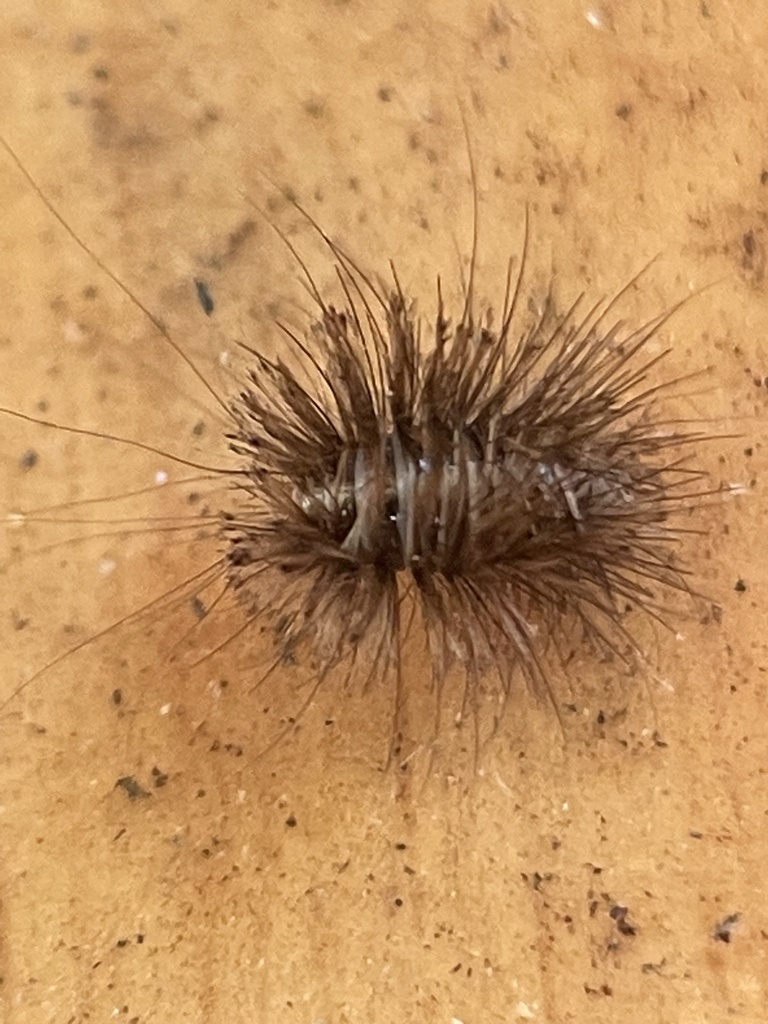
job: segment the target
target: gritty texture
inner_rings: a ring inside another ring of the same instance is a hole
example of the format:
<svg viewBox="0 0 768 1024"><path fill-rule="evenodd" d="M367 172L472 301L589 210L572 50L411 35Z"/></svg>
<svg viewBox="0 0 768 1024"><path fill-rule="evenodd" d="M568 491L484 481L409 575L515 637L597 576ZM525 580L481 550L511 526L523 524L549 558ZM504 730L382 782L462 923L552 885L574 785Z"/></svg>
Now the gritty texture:
<svg viewBox="0 0 768 1024"><path fill-rule="evenodd" d="M477 764L469 729L454 730L447 692L441 743L430 763L406 729L407 772L382 771L389 726L387 695L329 689L291 730L308 685L302 666L285 666L267 687L252 689L270 655L257 629L195 665L199 620L217 591L190 587L50 668L0 716L0 1003L3 1021L278 1022L345 1024L564 1022L764 1022L766 992L766 599L763 563L766 379L764 332L768 148L763 81L768 32L761 8L747 3L608 5L299 3L286 6L171 0L151 10L88 0L59 9L6 0L0 32L0 130L80 236L163 322L219 392L229 387L230 369L219 355L240 339L278 346L273 317L301 324L308 298L293 282L295 266L258 211L266 207L332 284L328 262L263 175L292 190L376 271L394 256L400 277L428 300L438 269L458 287L459 257L471 235L471 193L457 97L464 103L480 166L482 288L493 301L530 204L534 299L555 272L565 292L615 293L654 253L662 256L625 310L638 323L693 288L720 281L668 325L671 375L715 366L685 387L678 415L712 422L731 435L704 453L715 482L745 483L744 497L715 502L709 535L692 537L691 568L698 586L712 596L673 632L649 629L642 634L652 666L631 676L622 664L574 654L554 713L521 694ZM138 491L130 498L58 512L59 518L122 519L120 526L34 523L4 529L0 607L3 696L46 662L162 594L218 555L205 534L204 472L159 456L3 419L0 460L5 511ZM0 157L2 404L36 415L130 437L217 466L222 418L210 393L173 354L147 319L57 224L8 157ZM415 653L404 671L430 704L423 665ZM208 315L195 281L214 304Z"/></svg>

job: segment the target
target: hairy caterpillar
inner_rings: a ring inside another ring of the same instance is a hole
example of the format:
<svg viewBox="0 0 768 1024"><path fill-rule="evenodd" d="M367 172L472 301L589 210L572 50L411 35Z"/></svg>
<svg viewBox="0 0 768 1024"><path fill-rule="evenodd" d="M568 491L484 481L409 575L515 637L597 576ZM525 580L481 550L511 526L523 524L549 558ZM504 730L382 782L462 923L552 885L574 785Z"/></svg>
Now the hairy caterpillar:
<svg viewBox="0 0 768 1024"><path fill-rule="evenodd" d="M663 419L657 402L668 385L652 383L651 370L666 353L647 351L672 310L632 330L614 317L619 295L582 311L582 297L560 314L547 301L533 321L519 323L528 229L515 275L511 259L500 309L475 310L476 233L462 307L451 317L438 280L434 317L425 321L391 265L389 281L370 277L294 200L294 205L322 239L336 267L340 298L326 299L293 244L284 236L311 293L316 310L303 335L281 324L286 355L268 358L255 342L243 343L247 372L230 399L204 383L229 418L226 443L236 463L213 473L233 485L207 521L217 531L219 558L181 588L224 581L215 605L234 594L245 618L224 643L268 624L276 652L271 668L303 659L316 677L305 708L331 670L362 671L368 680L395 679L395 722L404 686L401 663L406 635L428 650L433 690L439 697L446 676L456 667L464 678L459 719L489 694L502 706L518 673L537 694L547 694L549 665L575 627L596 645L625 654L633 646L622 620L628 605L662 617L664 592L690 593L674 549L683 535L682 520L708 491L703 472L690 463L686 449L702 434ZM200 372L150 311L117 281L197 376ZM88 250L29 178L53 216ZM211 468L191 460L177 459L202 470Z"/></svg>

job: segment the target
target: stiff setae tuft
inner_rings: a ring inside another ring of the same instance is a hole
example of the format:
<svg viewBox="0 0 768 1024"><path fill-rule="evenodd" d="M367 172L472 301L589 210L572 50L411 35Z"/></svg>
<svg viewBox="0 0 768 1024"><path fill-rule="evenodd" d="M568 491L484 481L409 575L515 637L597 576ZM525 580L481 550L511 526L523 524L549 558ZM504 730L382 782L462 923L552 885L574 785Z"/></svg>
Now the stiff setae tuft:
<svg viewBox="0 0 768 1024"><path fill-rule="evenodd" d="M547 688L545 653L575 625L600 644L623 650L631 640L621 621L628 604L658 615L660 591L688 592L685 572L674 563L681 516L701 494L702 472L690 466L683 450L696 435L661 422L651 369L665 353L649 354L648 347L669 313L631 331L612 319L615 298L581 313L581 300L559 315L550 304L522 331L516 325L524 259L513 287L510 271L497 327L490 312L474 316L471 280L460 316L451 321L438 283L435 319L428 328L392 270L391 285L374 284L334 243L345 308L326 304L310 278L319 318L306 339L286 329L296 360L269 360L252 349L248 383L232 406L237 428L230 436L231 447L243 461L243 497L237 511L223 515L228 581L252 615L269 617L279 656L289 661L307 654L322 673L366 647L375 674L400 661L405 635L426 646L437 683L457 663L471 680L497 673L505 693L518 670L537 692Z"/></svg>

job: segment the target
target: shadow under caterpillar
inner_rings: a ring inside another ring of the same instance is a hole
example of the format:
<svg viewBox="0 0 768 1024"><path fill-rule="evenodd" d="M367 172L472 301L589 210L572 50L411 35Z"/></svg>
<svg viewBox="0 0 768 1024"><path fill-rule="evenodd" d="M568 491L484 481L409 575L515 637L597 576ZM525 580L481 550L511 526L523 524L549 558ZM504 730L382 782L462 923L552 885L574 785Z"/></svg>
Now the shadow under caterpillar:
<svg viewBox="0 0 768 1024"><path fill-rule="evenodd" d="M316 313L303 335L281 324L286 355L268 359L255 343L244 346L248 370L232 399L222 399L160 322L76 236L4 142L3 146L53 215L153 324L205 385L230 419L225 441L236 462L233 469L177 459L232 483L223 508L207 519L218 535L218 559L158 601L220 585L213 602L198 601L204 619L234 596L243 620L216 650L266 623L272 635L276 656L259 683L280 665L308 662L314 681L296 719L309 707L331 670L393 685L394 736L408 684L402 665L406 641L427 649L438 715L445 679L456 668L464 681L455 718L476 717L485 698L503 709L517 675L539 696L550 696L549 672L575 628L596 646L630 657L637 649L623 621L628 605L664 621L663 594L693 594L676 552L691 510L712 492L705 472L689 459L690 444L707 436L679 420L667 420L658 408L661 395L680 380L657 384L651 372L667 353L649 353L648 345L678 306L634 329L614 318L616 303L630 286L582 312L583 298L559 314L548 301L531 323L519 323L528 239L528 224L516 273L510 260L500 309L475 311L476 228L462 307L451 317L438 279L435 315L428 324L400 283L393 262L388 282L367 275L294 199L293 204L321 238L335 265L341 299L327 300L293 244L282 234L313 297ZM5 409L4 414L78 433L90 433ZM16 687L12 700L67 653Z"/></svg>

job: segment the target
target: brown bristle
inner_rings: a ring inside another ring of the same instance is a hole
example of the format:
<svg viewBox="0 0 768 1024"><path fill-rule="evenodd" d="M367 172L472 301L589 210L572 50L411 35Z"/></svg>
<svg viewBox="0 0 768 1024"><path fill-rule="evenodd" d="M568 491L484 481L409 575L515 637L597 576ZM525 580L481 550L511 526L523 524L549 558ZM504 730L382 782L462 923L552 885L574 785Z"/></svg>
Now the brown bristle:
<svg viewBox="0 0 768 1024"><path fill-rule="evenodd" d="M270 361L253 352L248 384L232 407L237 425L230 446L243 459L238 508L223 516L228 581L252 616L271 620L278 657L308 656L321 674L365 647L379 674L401 657L404 603L416 603L437 685L456 662L472 684L493 669L505 692L518 669L539 693L546 689L545 651L574 622L607 646L627 645L621 618L628 602L654 613L661 590L689 591L686 576L674 563L675 519L700 493L702 473L688 466L682 451L695 435L663 428L654 415L658 390L646 382L653 358L644 349L666 317L632 331L608 320L613 303L602 303L580 316L577 304L560 316L548 308L530 328L515 334L514 300L506 298L497 330L490 313L475 321L469 300L456 323L447 317L439 289L432 342L424 345L425 325L397 281L385 292L345 258L340 273L348 308L340 310L319 300L320 316L306 343L292 334L296 356L305 358L304 373L284 360Z"/></svg>

